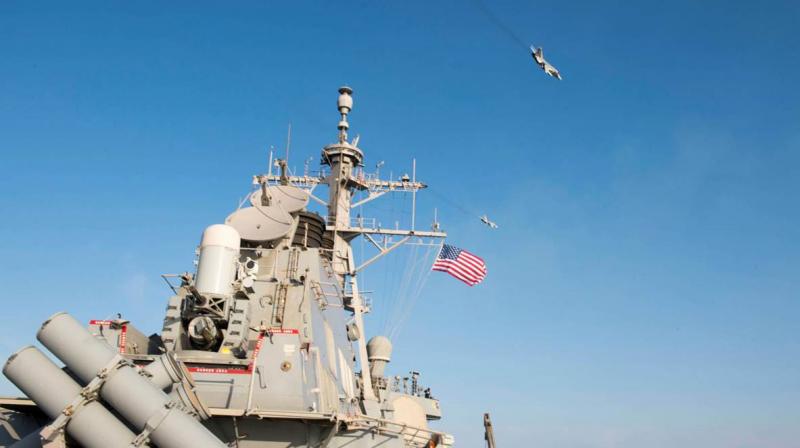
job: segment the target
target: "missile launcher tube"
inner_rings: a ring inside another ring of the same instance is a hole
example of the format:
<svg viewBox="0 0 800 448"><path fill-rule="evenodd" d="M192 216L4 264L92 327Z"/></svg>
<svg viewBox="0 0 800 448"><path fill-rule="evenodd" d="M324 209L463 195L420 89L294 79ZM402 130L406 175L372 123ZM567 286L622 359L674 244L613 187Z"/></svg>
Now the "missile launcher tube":
<svg viewBox="0 0 800 448"><path fill-rule="evenodd" d="M142 371L152 384L183 405L186 409L190 409L196 417L202 421L207 420L210 416L209 411L197 396L194 391L195 385L191 376L186 368L175 357L174 353L169 352L155 358L152 362L143 368Z"/></svg>
<svg viewBox="0 0 800 448"><path fill-rule="evenodd" d="M165 391L165 392L172 388L172 386L180 381L180 377L176 375L176 369L171 366L168 361L167 355L161 355L163 356L156 357L154 361L142 369L148 374L150 382L159 389Z"/></svg>
<svg viewBox="0 0 800 448"><path fill-rule="evenodd" d="M169 396L143 376L132 366L124 365L105 373L107 377L100 391L101 398L137 430L150 429L150 439L161 448L177 448L189 446L197 448L226 448L224 444L196 419L182 411L174 408ZM101 373L117 355L116 351L104 341L93 336L77 320L65 313L58 313L45 322L37 334L37 339L55 355L82 381L88 383Z"/></svg>
<svg viewBox="0 0 800 448"><path fill-rule="evenodd" d="M39 428L8 447L10 448L43 448L40 432L43 428Z"/></svg>
<svg viewBox="0 0 800 448"><path fill-rule="evenodd" d="M3 368L3 374L14 384L38 405L41 410L50 418L55 419L80 395L82 387L34 346L27 346L11 356ZM99 402L93 401L76 408L66 426L67 433L86 448L128 448L137 436ZM15 446L35 446L27 443L35 443L36 436L19 441Z"/></svg>

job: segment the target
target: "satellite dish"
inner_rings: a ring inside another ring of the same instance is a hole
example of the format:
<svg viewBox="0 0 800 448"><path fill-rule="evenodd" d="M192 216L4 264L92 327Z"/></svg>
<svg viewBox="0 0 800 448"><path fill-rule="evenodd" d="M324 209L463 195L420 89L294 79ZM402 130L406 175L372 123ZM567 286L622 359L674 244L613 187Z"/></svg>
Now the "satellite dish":
<svg viewBox="0 0 800 448"><path fill-rule="evenodd" d="M297 212L305 208L309 201L309 195L304 191L297 187L289 185L274 185L266 187L267 194L269 199L268 203L270 207L280 205L286 212L291 213ZM250 202L254 207L263 208L262 201L262 191L259 189L252 193L250 197Z"/></svg>
<svg viewBox="0 0 800 448"><path fill-rule="evenodd" d="M261 242L273 240L281 238L288 234L291 229L293 223L293 219L289 213L281 208L276 206L263 207L251 207L239 209L227 217L225 223L236 229L244 240Z"/></svg>

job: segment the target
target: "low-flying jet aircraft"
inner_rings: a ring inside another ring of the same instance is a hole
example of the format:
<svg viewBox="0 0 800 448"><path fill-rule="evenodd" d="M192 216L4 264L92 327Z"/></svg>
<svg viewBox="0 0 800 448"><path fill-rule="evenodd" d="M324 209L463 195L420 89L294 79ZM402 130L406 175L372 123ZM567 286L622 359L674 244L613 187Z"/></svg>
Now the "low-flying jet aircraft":
<svg viewBox="0 0 800 448"><path fill-rule="evenodd" d="M562 79L561 75L557 69L546 61L543 56L543 52L541 47L535 47L531 44L530 48L532 56L536 63L549 75L560 80Z"/></svg>
<svg viewBox="0 0 800 448"><path fill-rule="evenodd" d="M489 219L487 215L484 215L480 217L481 222L485 224L491 228L492 229L497 229L499 226L494 222L490 220Z"/></svg>

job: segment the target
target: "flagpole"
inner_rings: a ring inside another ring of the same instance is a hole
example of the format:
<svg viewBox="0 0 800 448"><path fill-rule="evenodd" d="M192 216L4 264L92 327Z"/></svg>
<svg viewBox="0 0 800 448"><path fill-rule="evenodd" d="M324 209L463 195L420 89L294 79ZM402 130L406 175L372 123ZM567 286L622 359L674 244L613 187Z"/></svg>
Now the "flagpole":
<svg viewBox="0 0 800 448"><path fill-rule="evenodd" d="M443 238L440 243L439 246L439 250L437 254L437 259L440 253L441 254L442 249L445 244L445 239ZM435 264L436 260L435 258L433 264ZM433 266L432 264L431 269L432 271Z"/></svg>
<svg viewBox="0 0 800 448"><path fill-rule="evenodd" d="M412 204L411 227L412 233L415 229L415 219L416 197L416 190L417 192L416 183L416 162L415 157L412 161Z"/></svg>

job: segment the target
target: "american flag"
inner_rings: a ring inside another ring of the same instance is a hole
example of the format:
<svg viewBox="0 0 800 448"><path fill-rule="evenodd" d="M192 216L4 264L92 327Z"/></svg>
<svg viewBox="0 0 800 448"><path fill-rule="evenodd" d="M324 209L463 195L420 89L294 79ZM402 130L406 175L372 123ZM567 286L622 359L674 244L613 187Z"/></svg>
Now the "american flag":
<svg viewBox="0 0 800 448"><path fill-rule="evenodd" d="M479 283L485 278L487 271L484 261L480 258L462 249L450 245L444 244L438 256L433 265L432 270L446 272L470 286L473 286Z"/></svg>

